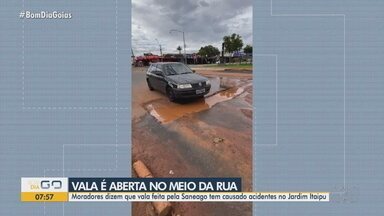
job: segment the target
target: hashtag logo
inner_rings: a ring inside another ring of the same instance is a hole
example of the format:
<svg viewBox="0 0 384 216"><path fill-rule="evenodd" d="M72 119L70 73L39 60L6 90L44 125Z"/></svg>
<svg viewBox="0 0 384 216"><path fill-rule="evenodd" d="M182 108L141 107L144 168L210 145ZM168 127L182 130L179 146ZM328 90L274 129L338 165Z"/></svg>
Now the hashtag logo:
<svg viewBox="0 0 384 216"><path fill-rule="evenodd" d="M23 19L25 16L25 12L23 11L21 11L19 15L20 19Z"/></svg>

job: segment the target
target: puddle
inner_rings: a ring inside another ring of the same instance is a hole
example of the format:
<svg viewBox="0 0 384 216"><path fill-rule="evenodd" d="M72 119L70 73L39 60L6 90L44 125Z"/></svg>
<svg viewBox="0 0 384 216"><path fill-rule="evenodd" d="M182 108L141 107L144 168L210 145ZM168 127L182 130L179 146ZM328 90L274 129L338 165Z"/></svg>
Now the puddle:
<svg viewBox="0 0 384 216"><path fill-rule="evenodd" d="M230 100L244 92L246 87L250 86L251 84L247 84L240 87L236 87L242 82L236 79L218 78L210 78L212 87L211 86L211 90L204 99L198 99L190 101L177 103L172 103L165 99L156 100L146 105L145 107L149 112L153 116L162 123L167 123L182 117L188 114L200 112L209 109L215 105L222 102Z"/></svg>
<svg viewBox="0 0 384 216"><path fill-rule="evenodd" d="M211 87L210 92L205 96L207 97L212 95L220 91L225 90L225 87L220 84L221 82L220 83L220 79L219 77L215 77L213 78L209 78L209 79L211 83Z"/></svg>

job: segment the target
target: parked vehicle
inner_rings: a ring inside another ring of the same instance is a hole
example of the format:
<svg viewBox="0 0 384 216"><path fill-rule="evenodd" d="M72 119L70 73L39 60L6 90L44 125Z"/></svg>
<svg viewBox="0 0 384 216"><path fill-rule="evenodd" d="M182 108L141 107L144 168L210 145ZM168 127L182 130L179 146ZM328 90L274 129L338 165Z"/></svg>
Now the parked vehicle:
<svg viewBox="0 0 384 216"><path fill-rule="evenodd" d="M211 85L209 79L203 76L197 74L186 65L182 63L174 62L168 62L164 63L155 63L151 64L147 71L146 76L147 83L150 90L156 90L166 94L170 101L174 101L180 98L190 98L203 97L210 91Z"/></svg>
<svg viewBox="0 0 384 216"><path fill-rule="evenodd" d="M151 53L144 53L144 55L143 56L139 56L135 58L133 63L135 67L139 67L148 66L153 62L160 62L161 60L161 56L155 55Z"/></svg>

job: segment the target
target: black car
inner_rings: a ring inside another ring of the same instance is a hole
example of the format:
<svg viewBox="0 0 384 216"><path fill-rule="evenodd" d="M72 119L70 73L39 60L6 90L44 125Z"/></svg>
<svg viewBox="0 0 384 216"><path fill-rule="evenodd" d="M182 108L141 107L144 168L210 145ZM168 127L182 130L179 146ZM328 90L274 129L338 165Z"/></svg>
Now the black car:
<svg viewBox="0 0 384 216"><path fill-rule="evenodd" d="M150 90L157 90L166 94L170 101L174 101L180 98L188 98L203 97L210 91L211 85L209 79L200 75L194 73L189 67L182 63L172 62L172 63L169 62L165 63L152 63L148 69L146 78L148 86Z"/></svg>

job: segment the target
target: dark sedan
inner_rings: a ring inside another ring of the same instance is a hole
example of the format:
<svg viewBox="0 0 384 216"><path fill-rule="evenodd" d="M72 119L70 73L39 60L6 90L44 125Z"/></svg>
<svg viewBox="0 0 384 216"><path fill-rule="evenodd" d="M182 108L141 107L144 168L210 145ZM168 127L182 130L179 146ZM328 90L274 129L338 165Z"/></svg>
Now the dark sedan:
<svg viewBox="0 0 384 216"><path fill-rule="evenodd" d="M154 63L149 66L147 73L147 83L150 90L157 90L166 94L170 101L174 101L180 98L186 98L203 97L210 91L211 85L209 79L200 75L194 73L189 67L182 63L178 63L174 62L170 63L168 62L166 63Z"/></svg>

